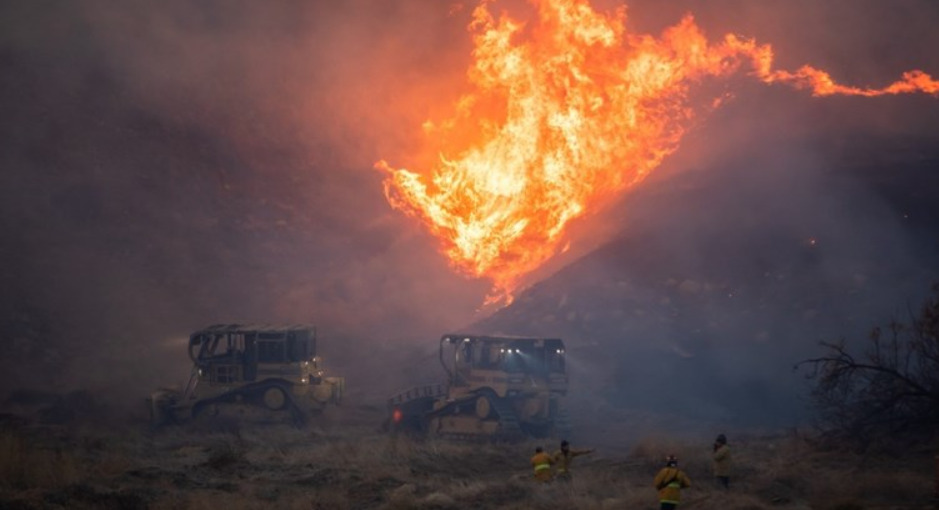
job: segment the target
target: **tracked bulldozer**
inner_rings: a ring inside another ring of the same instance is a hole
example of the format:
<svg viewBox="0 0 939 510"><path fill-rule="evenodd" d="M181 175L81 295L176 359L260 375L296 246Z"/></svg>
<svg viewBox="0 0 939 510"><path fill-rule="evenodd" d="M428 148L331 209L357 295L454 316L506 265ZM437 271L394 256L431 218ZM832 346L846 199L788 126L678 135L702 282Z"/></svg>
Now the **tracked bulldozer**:
<svg viewBox="0 0 939 510"><path fill-rule="evenodd" d="M193 364L191 376L185 390L160 389L149 398L152 423L156 426L172 423L184 423L200 417L233 414L238 418L267 420L284 418L299 426L331 404L340 404L344 387L344 379L340 377L327 377L316 352L316 329L308 325L294 325L284 326L262 325L218 324L192 333L189 338L188 352Z"/></svg>
<svg viewBox="0 0 939 510"><path fill-rule="evenodd" d="M565 362L565 347L562 340L556 339L448 334L440 338L439 359L448 377L446 384L416 386L391 397L388 402L387 426L394 432L404 431L423 436L434 436L473 440L518 440L530 437L567 437L570 433L570 423L561 398L567 393L568 383Z"/></svg>

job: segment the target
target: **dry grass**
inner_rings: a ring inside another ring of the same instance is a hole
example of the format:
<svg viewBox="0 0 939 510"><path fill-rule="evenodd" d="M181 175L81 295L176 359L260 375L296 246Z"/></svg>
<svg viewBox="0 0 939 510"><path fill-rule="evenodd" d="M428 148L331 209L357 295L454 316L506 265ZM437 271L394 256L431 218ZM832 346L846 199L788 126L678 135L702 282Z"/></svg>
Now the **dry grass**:
<svg viewBox="0 0 939 510"><path fill-rule="evenodd" d="M80 471L79 461L69 452L59 447L54 448L34 445L21 434L6 430L0 433L0 484L6 489L28 490L33 489L56 489L77 481L84 475Z"/></svg>
<svg viewBox="0 0 939 510"><path fill-rule="evenodd" d="M305 509L452 510L483 508L514 510L533 508L603 510L611 509L654 510L658 506L651 482L665 455L675 453L694 484L683 492L683 508L703 510L815 509L828 510L859 508L913 508L929 499L933 484L932 455L925 451L901 460L858 456L817 450L810 438L794 434L750 437L739 435L732 441L735 469L730 492L718 488L710 476L709 451L700 445L663 436L641 438L627 454L606 456L603 448L574 462L575 478L571 483L538 484L530 479L528 459L535 445L473 445L436 441L423 442L380 434L367 424L343 423L341 427L296 429L286 425L229 427L220 431L171 429L152 435L134 426L117 435L85 430L76 433L32 427L0 432L0 504L27 508L256 509L265 508Z"/></svg>

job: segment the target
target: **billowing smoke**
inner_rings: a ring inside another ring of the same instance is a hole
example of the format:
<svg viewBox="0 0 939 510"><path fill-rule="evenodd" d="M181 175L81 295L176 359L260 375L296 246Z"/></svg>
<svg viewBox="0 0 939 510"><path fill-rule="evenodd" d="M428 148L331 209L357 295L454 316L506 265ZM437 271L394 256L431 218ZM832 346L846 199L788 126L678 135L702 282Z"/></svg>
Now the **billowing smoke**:
<svg viewBox="0 0 939 510"><path fill-rule="evenodd" d="M439 96L447 96L462 73L464 19L438 2L278 2L170 2L148 5L11 2L2 6L3 132L2 192L4 335L15 349L16 382L34 372L40 384L109 383L118 375L163 379L165 367L179 366L172 380L187 372L181 340L192 329L216 322L312 322L318 325L324 349L345 352L362 349L361 338L403 341L471 318L486 286L452 274L425 235L389 210L372 167L380 152L395 153L409 142L402 125L417 126ZM54 378L29 368L34 362L56 367Z"/></svg>

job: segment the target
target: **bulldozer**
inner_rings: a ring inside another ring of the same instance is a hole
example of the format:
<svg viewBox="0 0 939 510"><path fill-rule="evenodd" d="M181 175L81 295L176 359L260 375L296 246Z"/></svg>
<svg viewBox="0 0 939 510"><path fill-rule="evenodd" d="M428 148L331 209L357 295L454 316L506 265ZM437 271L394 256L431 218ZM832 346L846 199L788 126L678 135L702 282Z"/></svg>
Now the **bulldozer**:
<svg viewBox="0 0 939 510"><path fill-rule="evenodd" d="M447 437L469 440L515 441L531 437L569 437L570 421L560 399L567 393L568 381L565 365L565 346L561 339L553 339L460 334L445 334L439 341L439 359L448 377L446 384L420 385L396 394L388 400L388 414L386 424L393 432L404 431L424 437Z"/></svg>
<svg viewBox="0 0 939 510"><path fill-rule="evenodd" d="M158 427L170 423L180 424L205 416L234 412L239 419L270 419L285 418L300 426L331 404L339 405L345 387L343 377L327 377L316 352L316 329L311 325L216 324L194 332L189 336L188 353L193 363L191 375L185 390L159 389L149 397L152 426Z"/></svg>

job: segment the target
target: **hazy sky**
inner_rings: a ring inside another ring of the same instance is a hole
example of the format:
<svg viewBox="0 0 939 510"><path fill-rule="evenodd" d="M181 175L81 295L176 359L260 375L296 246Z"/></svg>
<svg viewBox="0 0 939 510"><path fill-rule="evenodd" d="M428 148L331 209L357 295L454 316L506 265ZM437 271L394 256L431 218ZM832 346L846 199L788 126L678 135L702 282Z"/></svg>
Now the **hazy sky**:
<svg viewBox="0 0 939 510"><path fill-rule="evenodd" d="M417 225L386 205L375 160L406 161L418 146L421 121L443 116L465 87L471 46L466 27L473 4L432 0L273 1L39 2L24 0L0 4L0 210L3 318L22 358L74 365L70 359L183 355L171 340L212 322L317 322L322 336L337 342L421 340L472 321L489 285L453 273L436 250L436 242ZM774 45L781 67L815 64L851 84L881 86L914 67L939 75L938 8L934 1L654 1L630 2L630 28L657 31L691 11L713 39L730 30ZM750 92L766 100L795 93L747 85L733 114L753 116L754 122L714 120L733 132L707 133L707 122L669 164L701 167L738 144L755 145L754 134L777 132L765 125L768 118L787 123L786 130L809 133L829 123L911 133L933 128L927 119L909 116L924 106L925 99L837 102L826 117L812 98L794 108L763 110ZM584 234L585 246L595 246L617 228L607 224L600 234ZM523 14L528 7L517 1L508 7ZM799 113L816 113L801 122Z"/></svg>

